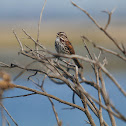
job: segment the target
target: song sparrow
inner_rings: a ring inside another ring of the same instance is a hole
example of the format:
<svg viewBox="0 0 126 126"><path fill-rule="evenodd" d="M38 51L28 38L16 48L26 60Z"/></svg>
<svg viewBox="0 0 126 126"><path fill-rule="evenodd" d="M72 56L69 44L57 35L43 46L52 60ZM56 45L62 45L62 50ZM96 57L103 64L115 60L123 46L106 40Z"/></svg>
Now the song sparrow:
<svg viewBox="0 0 126 126"><path fill-rule="evenodd" d="M68 39L66 34L63 32L58 32L57 35L55 42L55 48L57 52L58 53L67 54L72 55L70 54L75 54L74 48L73 47L71 43ZM73 60L78 67L79 68L83 68L83 67L80 62L79 62L77 58L73 58Z"/></svg>

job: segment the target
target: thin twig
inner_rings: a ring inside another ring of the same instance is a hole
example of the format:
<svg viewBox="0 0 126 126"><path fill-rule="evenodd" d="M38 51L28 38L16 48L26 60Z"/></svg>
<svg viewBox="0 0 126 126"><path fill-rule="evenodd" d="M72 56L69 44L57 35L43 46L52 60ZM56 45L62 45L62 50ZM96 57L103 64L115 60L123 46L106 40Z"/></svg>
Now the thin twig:
<svg viewBox="0 0 126 126"><path fill-rule="evenodd" d="M39 21L38 26L38 31L37 38L37 42L39 42L39 38L40 30L40 26L41 22L44 9L44 8L46 4L46 1L48 0L45 0L44 4L42 8Z"/></svg>
<svg viewBox="0 0 126 126"><path fill-rule="evenodd" d="M9 113L5 107L0 103L0 104L9 116L15 124L17 126L18 126L18 125L11 115Z"/></svg>
<svg viewBox="0 0 126 126"><path fill-rule="evenodd" d="M91 54L87 45L85 42L85 39L87 39L83 36L81 36L82 40L83 40L84 46L86 49L91 59L93 60L93 58ZM94 67L91 63L91 65L94 71Z"/></svg>
<svg viewBox="0 0 126 126"><path fill-rule="evenodd" d="M43 45L39 43L33 38L32 38L30 34L25 31L25 29L22 29L22 30L25 34L25 35L29 37L27 38L29 38L35 43L38 45L40 46L38 47L40 47L45 50L43 51L46 51L46 49Z"/></svg>
<svg viewBox="0 0 126 126"><path fill-rule="evenodd" d="M98 65L99 65L102 70L114 83L123 95L126 96L126 93L120 85L113 76L103 65L99 63Z"/></svg>
<svg viewBox="0 0 126 126"><path fill-rule="evenodd" d="M0 62L1 65L4 65L4 68L6 66L7 67L11 67L7 64L2 62Z"/></svg>
<svg viewBox="0 0 126 126"><path fill-rule="evenodd" d="M9 122L6 117L4 117L8 125L9 126L11 126Z"/></svg>
<svg viewBox="0 0 126 126"><path fill-rule="evenodd" d="M59 120L58 113L57 113L53 102L51 98L49 96L48 98L52 106L53 111L56 119L57 121L58 126L62 126L62 121ZM42 91L46 93L46 92L43 87L45 79L46 79L47 75L45 75L43 80L41 86ZM48 72L49 72L49 71L48 70Z"/></svg>
<svg viewBox="0 0 126 126"><path fill-rule="evenodd" d="M54 96L46 93L44 92L38 91L34 89L29 88L24 86L19 85L15 85L14 84L15 88L19 88L22 89L36 93L42 95L49 97L64 104L74 107L84 112L85 110L85 109L75 104L62 100L57 97Z"/></svg>
<svg viewBox="0 0 126 126"><path fill-rule="evenodd" d="M116 124L115 119L112 113L110 112L111 111L112 111L112 110L109 103L109 98L107 94L104 80L102 74L101 67L99 70L99 78L101 82L102 88L101 90L102 94L105 104L106 105L108 109L107 112L108 112L111 122L112 125L115 126ZM109 111L108 110L111 110Z"/></svg>
<svg viewBox="0 0 126 126"><path fill-rule="evenodd" d="M106 25L105 26L104 30L106 30L108 27L110 23L111 19L111 17L114 11L115 11L115 7L111 12L107 11L101 11L108 14L108 20Z"/></svg>
<svg viewBox="0 0 126 126"><path fill-rule="evenodd" d="M99 104L99 114L100 126L104 126L102 112L102 108ZM95 72L97 85L99 86L99 74L97 66L95 64ZM101 91L99 87L98 89L98 93L99 103L103 104L102 103L101 98Z"/></svg>
<svg viewBox="0 0 126 126"><path fill-rule="evenodd" d="M105 48L101 46L99 46L95 44L94 43L94 47L95 47L103 51L107 52L116 56L120 58L125 61L126 61L126 57L123 56L118 53L111 50Z"/></svg>
<svg viewBox="0 0 126 126"><path fill-rule="evenodd" d="M2 97L2 99L15 98L20 97L24 97L36 94L37 93L31 93L29 94L21 95L17 96L7 97Z"/></svg>
<svg viewBox="0 0 126 126"><path fill-rule="evenodd" d="M103 29L92 16L85 10L81 8L73 2L71 1L72 4L79 9L85 13L89 18L90 20L91 18L91 20L97 27L98 28L103 32L104 32L104 33L116 46L125 56L126 54L124 52L124 51L119 45L116 39L114 39L105 29L104 31L104 27Z"/></svg>
<svg viewBox="0 0 126 126"><path fill-rule="evenodd" d="M23 47L22 43L18 37L17 36L16 32L13 30L13 32L20 46L21 51L25 50L23 48Z"/></svg>
<svg viewBox="0 0 126 126"><path fill-rule="evenodd" d="M115 116L120 119L126 122L126 117L123 116L123 118L119 117L121 116L111 110L107 108L107 107L100 103L99 102L98 100L97 100L93 97L87 93L85 92L82 93L87 96L88 97L89 97L95 102L99 105L104 109L108 111Z"/></svg>
<svg viewBox="0 0 126 126"><path fill-rule="evenodd" d="M36 62L37 61L32 61L32 62L25 66L25 68L12 80L14 81L22 75L26 70L29 66Z"/></svg>
<svg viewBox="0 0 126 126"><path fill-rule="evenodd" d="M46 2L48 0L45 0L45 1L40 14L40 17L38 25L38 29L37 38L37 42L39 43L39 38L40 30L40 26L42 18L42 16ZM35 44L35 48L38 53L38 44L36 42ZM39 54L36 55L39 57Z"/></svg>

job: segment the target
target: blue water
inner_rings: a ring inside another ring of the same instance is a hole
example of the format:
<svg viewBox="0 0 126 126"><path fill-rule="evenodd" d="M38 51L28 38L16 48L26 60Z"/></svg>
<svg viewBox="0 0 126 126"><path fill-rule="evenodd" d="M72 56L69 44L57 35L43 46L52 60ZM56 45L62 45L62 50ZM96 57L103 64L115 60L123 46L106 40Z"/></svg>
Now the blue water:
<svg viewBox="0 0 126 126"><path fill-rule="evenodd" d="M20 126L55 126L56 124L56 120L53 113L50 103L46 97L45 96L37 95L33 95L31 96L18 98L8 99L4 99L3 104L4 102L4 105L12 116ZM86 115L85 117L84 113L79 110L75 109L71 110L62 110L65 108L70 108L69 106L65 105L54 100L53 100L56 110L58 113L59 119L63 121L63 126L82 126L86 124L85 120L87 120ZM126 116L126 108L125 110L126 102L125 97L121 94L111 81L109 80L105 77L106 81L106 85L107 91L110 97L112 102L122 114ZM57 85L53 83L49 80L47 79L44 86L45 90L50 94L54 95L62 99L67 101L72 102L72 91L65 85ZM5 92L4 96L12 96L30 93L30 92L18 89L13 89L13 90ZM116 73L115 71L114 75L124 88L126 91L125 80L125 75L122 70L117 72L122 72L120 73ZM18 79L15 83L17 84L34 88L34 85L30 82L26 82L26 77ZM94 97L97 98L97 94L96 90L89 86L84 84L82 84L87 92ZM110 121L109 120L107 112L103 111L103 116L109 125L111 125ZM126 123L117 119L116 118L117 126L125 126L126 124ZM99 125L99 121L95 115L91 112L92 115L95 122L97 126ZM76 96L75 100L77 104L82 106L82 105L78 97ZM12 121L10 120L8 116L7 116L12 125L14 125ZM92 75L94 74L88 73L86 73ZM89 78L88 75L87 78Z"/></svg>

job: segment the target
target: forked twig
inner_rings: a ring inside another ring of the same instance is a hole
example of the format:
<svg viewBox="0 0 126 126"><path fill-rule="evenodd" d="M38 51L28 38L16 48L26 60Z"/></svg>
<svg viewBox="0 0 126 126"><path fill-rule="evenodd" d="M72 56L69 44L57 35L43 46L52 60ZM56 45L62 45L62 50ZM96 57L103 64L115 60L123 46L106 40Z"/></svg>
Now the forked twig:
<svg viewBox="0 0 126 126"><path fill-rule="evenodd" d="M106 30L108 27L110 23L111 19L111 17L114 11L115 11L115 7L111 12L107 11L101 11L108 14L108 20L106 25L105 26L104 30Z"/></svg>
<svg viewBox="0 0 126 126"><path fill-rule="evenodd" d="M92 44L94 47L99 49L99 50L107 52L116 56L120 58L125 61L126 61L126 57L123 56L118 53L113 51L109 49L107 49L101 46L97 45L91 40L90 41L87 37L83 36L82 35L83 39L84 39ZM125 50L124 44L123 46L124 50Z"/></svg>
<svg viewBox="0 0 126 126"><path fill-rule="evenodd" d="M114 55L120 58L125 61L126 61L126 57L123 56L118 53L113 51L109 49L107 49L101 46L94 44L94 47L106 52Z"/></svg>
<svg viewBox="0 0 126 126"><path fill-rule="evenodd" d="M98 28L103 32L104 32L104 33L116 46L125 56L126 54L125 55L124 51L119 45L116 39L113 38L105 29L100 26L97 22L88 12L77 5L73 2L71 1L72 4L79 9L85 13L89 18L90 20L91 18L91 20L97 27Z"/></svg>

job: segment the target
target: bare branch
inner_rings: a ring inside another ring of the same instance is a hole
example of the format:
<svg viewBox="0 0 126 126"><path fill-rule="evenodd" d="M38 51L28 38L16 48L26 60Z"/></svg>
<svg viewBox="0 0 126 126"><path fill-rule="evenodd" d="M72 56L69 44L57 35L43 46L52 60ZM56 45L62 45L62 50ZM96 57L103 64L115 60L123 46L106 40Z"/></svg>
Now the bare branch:
<svg viewBox="0 0 126 126"><path fill-rule="evenodd" d="M5 107L0 103L0 104L9 116L15 124L17 126L18 126L18 125L11 115L9 113Z"/></svg>
<svg viewBox="0 0 126 126"><path fill-rule="evenodd" d="M126 93L123 89L123 87L122 89L120 85L112 75L110 72L109 74L109 72L103 65L99 63L99 65L103 72L111 79L121 92L125 97L126 95Z"/></svg>
<svg viewBox="0 0 126 126"><path fill-rule="evenodd" d="M22 30L25 34L27 36L36 44L40 46L40 47L46 51L46 49L42 44L38 43L35 39L31 37L31 35L27 33L23 28Z"/></svg>
<svg viewBox="0 0 126 126"><path fill-rule="evenodd" d="M107 29L110 23L111 19L111 17L114 11L115 11L115 7L111 12L107 11L101 11L108 14L108 20L106 25L104 29L105 31Z"/></svg>
<svg viewBox="0 0 126 126"><path fill-rule="evenodd" d="M104 27L103 29L92 16L85 10L81 8L71 1L72 4L79 9L85 13L89 18L90 19L91 19L94 24L103 32L104 32L104 33L116 46L121 52L125 55L124 51L119 45L117 41L105 30L104 31Z"/></svg>
<svg viewBox="0 0 126 126"><path fill-rule="evenodd" d="M11 126L9 122L6 117L4 117L8 125L9 126Z"/></svg>
<svg viewBox="0 0 126 126"><path fill-rule="evenodd" d="M21 95L17 96L7 97L3 97L0 99L6 99L11 98L24 97L36 94L37 93L31 93L29 94Z"/></svg>
<svg viewBox="0 0 126 126"><path fill-rule="evenodd" d="M45 0L44 4L42 8L39 21L38 26L38 31L37 38L37 42L39 42L39 38L40 30L40 26L41 22L44 9L44 8L46 4L46 1L48 0Z"/></svg>
<svg viewBox="0 0 126 126"><path fill-rule="evenodd" d="M125 56L126 54L126 49L123 43L122 42L122 47L124 51Z"/></svg>
<svg viewBox="0 0 126 126"><path fill-rule="evenodd" d="M74 107L84 112L85 110L85 109L75 104L62 100L52 95L48 94L44 92L38 91L34 89L29 88L24 86L19 85L15 85L14 84L15 88L19 88L22 89L36 93L42 95L49 97L64 104Z"/></svg>
<svg viewBox="0 0 126 126"><path fill-rule="evenodd" d="M23 47L22 43L18 37L17 36L16 32L13 30L13 32L20 46L21 51L25 50L23 48Z"/></svg>
<svg viewBox="0 0 126 126"><path fill-rule="evenodd" d="M93 58L90 52L88 47L87 46L87 45L84 40L85 40L85 39L89 41L88 39L83 36L81 36L82 39L85 47L91 59L93 60Z"/></svg>
<svg viewBox="0 0 126 126"><path fill-rule="evenodd" d="M111 122L111 123L113 126L116 125L115 119L111 112L109 112L112 110L108 101L109 99L108 95L107 94L104 80L102 74L101 69L99 69L99 78L101 82L102 87L101 90L104 101L106 106L107 106L108 110L107 109ZM109 109L110 111L108 111Z"/></svg>
<svg viewBox="0 0 126 126"><path fill-rule="evenodd" d="M8 67L9 67L9 65L5 63L1 62L0 61L1 66L2 64L4 68L5 66Z"/></svg>
<svg viewBox="0 0 126 126"><path fill-rule="evenodd" d="M72 1L72 0L71 1L71 3L76 7L85 13L93 22L98 28L101 28L100 24L99 26L96 20L94 20L94 18L85 10L81 8L73 2Z"/></svg>
<svg viewBox="0 0 126 126"><path fill-rule="evenodd" d="M53 102L51 98L49 96L48 98L52 106L53 111L56 119L57 121L58 126L62 126L62 121L60 121L58 117L58 113L57 113ZM46 79L47 75L45 75L42 82L41 87L42 91L46 93L46 92L43 87L44 81ZM49 71L48 70L48 72L49 72Z"/></svg>
<svg viewBox="0 0 126 126"><path fill-rule="evenodd" d="M94 43L94 47L95 47L103 51L107 52L116 56L122 59L122 60L126 61L126 57L122 56L118 53L111 50L105 48L101 46L99 46L95 44Z"/></svg>
<svg viewBox="0 0 126 126"><path fill-rule="evenodd" d="M82 36L84 40L84 39L89 42L92 43L95 48L97 48L101 50L104 51L114 55L120 58L123 60L126 61L126 57L125 57L116 52L115 52L109 49L107 49L103 47L102 46L96 45L93 41L89 40L87 37L84 36ZM125 47L122 47L125 48ZM123 45L123 46L125 46ZM124 50L125 50L125 49Z"/></svg>
<svg viewBox="0 0 126 126"><path fill-rule="evenodd" d="M45 0L44 4L42 8L39 21L38 26L37 41L39 43L39 38L40 30L40 26L42 18L42 16L46 2L48 0ZM36 42L35 44L35 48L38 53L38 44ZM37 55L38 57L40 56L38 55Z"/></svg>
<svg viewBox="0 0 126 126"><path fill-rule="evenodd" d="M30 65L36 62L37 61L32 61L32 62L25 66L25 68L12 80L14 81L22 75Z"/></svg>
<svg viewBox="0 0 126 126"><path fill-rule="evenodd" d="M102 112L102 108L103 107L99 106L99 114L100 126L104 126ZM99 86L99 74L97 66L95 64L95 72L97 85ZM100 103L102 104L101 97L101 92L100 88L98 88L98 92L99 102Z"/></svg>
<svg viewBox="0 0 126 126"><path fill-rule="evenodd" d="M89 97L99 105L104 109L108 111L116 117L124 121L126 121L126 117L123 116L123 118L119 117L121 116L111 110L107 108L107 107L100 103L99 102L99 101L92 97L92 96L85 92L83 92L86 97Z"/></svg>

